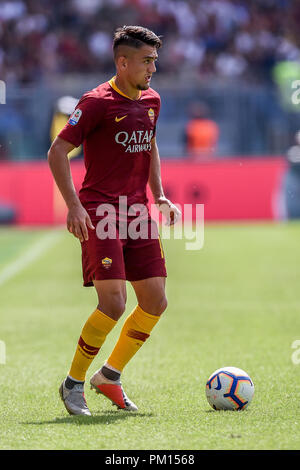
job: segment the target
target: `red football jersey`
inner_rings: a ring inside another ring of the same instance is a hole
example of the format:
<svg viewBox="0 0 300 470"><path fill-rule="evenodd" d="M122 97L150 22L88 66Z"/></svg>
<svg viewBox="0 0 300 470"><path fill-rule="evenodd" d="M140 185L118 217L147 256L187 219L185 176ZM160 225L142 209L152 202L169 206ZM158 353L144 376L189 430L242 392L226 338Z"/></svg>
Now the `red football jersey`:
<svg viewBox="0 0 300 470"><path fill-rule="evenodd" d="M105 82L82 96L68 122L59 134L61 138L71 143L77 147L83 142L86 173L79 196L83 205L91 203L105 203L118 204L118 196L127 196L128 206L137 203L147 203L146 190L149 174L151 147L151 141L155 135L156 124L160 109L160 95L151 88L145 91L141 91L138 100L132 100L118 89L115 84L114 77L109 82Z"/></svg>

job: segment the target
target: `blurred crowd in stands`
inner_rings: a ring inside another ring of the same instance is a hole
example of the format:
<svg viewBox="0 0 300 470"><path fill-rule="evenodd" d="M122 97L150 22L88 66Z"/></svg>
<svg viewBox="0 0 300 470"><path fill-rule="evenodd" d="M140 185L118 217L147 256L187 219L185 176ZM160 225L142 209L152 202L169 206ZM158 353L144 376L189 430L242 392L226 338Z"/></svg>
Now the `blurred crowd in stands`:
<svg viewBox="0 0 300 470"><path fill-rule="evenodd" d="M64 0L5 0L0 2L0 78L5 81L25 84L63 73L73 74L82 73L113 72L114 68L111 51L113 29L126 24L139 24L147 27L163 37L163 44L158 65L161 74L181 76L188 73L207 78L217 75L224 79L235 77L257 82L268 80L273 66L278 61L287 60L300 61L300 2L288 0Z"/></svg>

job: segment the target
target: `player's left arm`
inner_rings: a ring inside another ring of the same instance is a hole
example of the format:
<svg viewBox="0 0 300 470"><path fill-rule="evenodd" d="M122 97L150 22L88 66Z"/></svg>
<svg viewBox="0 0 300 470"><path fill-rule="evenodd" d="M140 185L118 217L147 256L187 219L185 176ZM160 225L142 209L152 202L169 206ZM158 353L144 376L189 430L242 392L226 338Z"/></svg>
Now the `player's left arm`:
<svg viewBox="0 0 300 470"><path fill-rule="evenodd" d="M177 221L181 214L179 210L170 200L165 197L162 184L161 175L161 169L159 152L155 136L151 142L151 152L150 169L148 183L154 198L154 201L159 211L165 215L167 221L167 225L173 225Z"/></svg>

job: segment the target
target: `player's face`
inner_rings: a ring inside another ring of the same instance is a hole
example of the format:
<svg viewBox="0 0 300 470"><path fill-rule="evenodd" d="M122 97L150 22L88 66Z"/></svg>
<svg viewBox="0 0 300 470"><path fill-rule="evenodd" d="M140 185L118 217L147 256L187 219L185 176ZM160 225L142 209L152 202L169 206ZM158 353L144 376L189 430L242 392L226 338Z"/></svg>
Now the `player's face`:
<svg viewBox="0 0 300 470"><path fill-rule="evenodd" d="M158 57L156 48L151 46L146 45L136 50L128 57L127 66L127 79L133 87L139 90L146 90L149 88L152 76L156 72L156 68L155 63Z"/></svg>

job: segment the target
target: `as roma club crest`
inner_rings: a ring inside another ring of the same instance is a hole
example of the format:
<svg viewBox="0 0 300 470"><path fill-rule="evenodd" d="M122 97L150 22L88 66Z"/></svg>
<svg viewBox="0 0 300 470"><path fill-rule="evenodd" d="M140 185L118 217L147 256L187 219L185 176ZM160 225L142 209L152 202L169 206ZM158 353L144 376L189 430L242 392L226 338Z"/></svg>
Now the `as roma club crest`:
<svg viewBox="0 0 300 470"><path fill-rule="evenodd" d="M112 263L112 259L111 259L107 257L101 260L102 265L105 269L109 269L111 267Z"/></svg>
<svg viewBox="0 0 300 470"><path fill-rule="evenodd" d="M154 123L155 115L154 111L151 107L148 111L148 115L150 120L152 123L152 124Z"/></svg>

